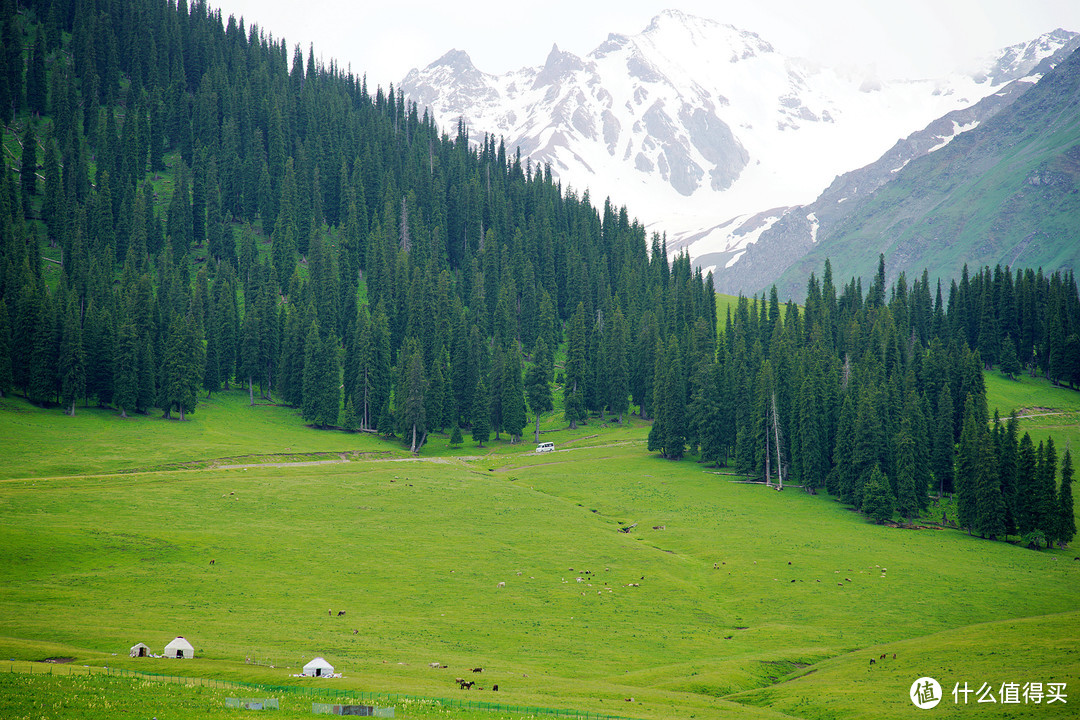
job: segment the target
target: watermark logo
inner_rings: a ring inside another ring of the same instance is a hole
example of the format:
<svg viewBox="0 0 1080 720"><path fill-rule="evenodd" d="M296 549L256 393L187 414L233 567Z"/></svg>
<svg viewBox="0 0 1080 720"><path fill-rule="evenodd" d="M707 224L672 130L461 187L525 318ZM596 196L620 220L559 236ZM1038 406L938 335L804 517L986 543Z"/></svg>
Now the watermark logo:
<svg viewBox="0 0 1080 720"><path fill-rule="evenodd" d="M942 698L942 690L940 684L934 679L930 677L921 677L914 682L910 689L909 695L914 705L920 709L930 709L936 707L940 702Z"/></svg>

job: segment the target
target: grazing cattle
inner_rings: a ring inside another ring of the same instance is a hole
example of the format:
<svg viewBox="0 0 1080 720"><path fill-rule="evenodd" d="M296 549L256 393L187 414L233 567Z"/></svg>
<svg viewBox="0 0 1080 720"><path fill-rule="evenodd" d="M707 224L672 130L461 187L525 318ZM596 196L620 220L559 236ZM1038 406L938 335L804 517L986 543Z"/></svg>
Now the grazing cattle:
<svg viewBox="0 0 1080 720"><path fill-rule="evenodd" d="M479 673L483 671L483 668L481 667L476 667L478 668L473 668L471 671L474 673Z"/></svg>
<svg viewBox="0 0 1080 720"><path fill-rule="evenodd" d="M787 564L789 565L792 565L792 562L790 561L789 560Z"/></svg>
<svg viewBox="0 0 1080 720"><path fill-rule="evenodd" d="M893 653L892 655L892 659L896 660L896 653Z"/></svg>
<svg viewBox="0 0 1080 720"><path fill-rule="evenodd" d="M497 692L499 689L498 685L496 683L494 686L493 684L492 690L493 692Z"/></svg>
<svg viewBox="0 0 1080 720"><path fill-rule="evenodd" d="M871 665L875 664L875 659L873 658L871 658L869 662L870 666Z"/></svg>
<svg viewBox="0 0 1080 720"><path fill-rule="evenodd" d="M209 563L210 565L214 565L215 564L215 560L213 559L211 559Z"/></svg>
<svg viewBox="0 0 1080 720"><path fill-rule="evenodd" d="M344 616L346 613L346 611L342 610L343 611L339 611L337 614L338 617Z"/></svg>
<svg viewBox="0 0 1080 720"><path fill-rule="evenodd" d="M358 629L354 629L353 634L356 635L358 634Z"/></svg>
<svg viewBox="0 0 1080 720"><path fill-rule="evenodd" d="M497 584L497 588L501 588L505 587L505 582L500 582Z"/></svg>
<svg viewBox="0 0 1080 720"><path fill-rule="evenodd" d="M884 652L882 655L881 653L880 659L884 659L886 658L886 654Z"/></svg>

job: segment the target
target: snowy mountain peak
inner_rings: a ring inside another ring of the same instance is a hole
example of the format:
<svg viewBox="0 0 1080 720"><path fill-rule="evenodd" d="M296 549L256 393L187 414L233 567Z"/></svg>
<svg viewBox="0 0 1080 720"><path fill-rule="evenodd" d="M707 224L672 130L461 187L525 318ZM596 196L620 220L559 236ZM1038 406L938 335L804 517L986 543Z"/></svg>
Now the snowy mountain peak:
<svg viewBox="0 0 1080 720"><path fill-rule="evenodd" d="M475 72L476 68L467 52L456 49L452 49L433 62L428 67L429 70L439 67L445 67L456 72Z"/></svg>
<svg viewBox="0 0 1080 720"><path fill-rule="evenodd" d="M1070 50L1080 47L1080 34L1059 28L1042 35L1030 41L1009 46L1001 50L992 58L984 59L981 70L974 75L979 82L989 81L991 85L997 86L1038 73L1043 73L1052 68L1047 67L1039 68L1040 65L1063 49Z"/></svg>
<svg viewBox="0 0 1080 720"><path fill-rule="evenodd" d="M553 45L543 64L495 75L480 72L463 51L452 51L422 70L411 70L399 87L409 99L430 108L439 125L450 128L462 117L478 138L487 133L504 138L508 148L516 147L536 165L548 165L563 184L631 208L650 228L677 233L715 226L736 216L753 216L764 209L808 204L840 174L872 163L896 143L932 121L1002 90L1001 83L1031 75L1069 44L1080 42L1075 34L1058 30L1001 52L976 75L956 74L931 80L895 81L820 66L781 53L758 34L675 10L667 10L654 17L641 32L631 35L612 34L583 58ZM951 122L944 135L951 137L967 127L966 120L954 130Z"/></svg>
<svg viewBox="0 0 1080 720"><path fill-rule="evenodd" d="M554 43L544 65L537 75L533 85L534 89L549 85L569 76L576 72L585 68L583 61L577 56L572 53L561 51Z"/></svg>
<svg viewBox="0 0 1080 720"><path fill-rule="evenodd" d="M675 9L668 9L653 18L650 23L638 37L653 44L675 49L686 44L697 46L707 45L714 53L729 51L729 60L733 62L762 54L774 52L774 48L755 33L738 29L732 26L685 13Z"/></svg>

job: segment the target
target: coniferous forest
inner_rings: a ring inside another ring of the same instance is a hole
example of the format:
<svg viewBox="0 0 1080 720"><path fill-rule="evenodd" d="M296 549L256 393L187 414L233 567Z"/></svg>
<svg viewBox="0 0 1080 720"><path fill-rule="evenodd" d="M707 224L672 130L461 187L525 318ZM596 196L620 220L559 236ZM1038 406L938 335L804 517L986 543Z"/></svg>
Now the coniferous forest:
<svg viewBox="0 0 1080 720"><path fill-rule="evenodd" d="M929 512L930 492L956 494L959 526L988 538L1017 534L1048 543L1072 539L1071 454L1018 435L1016 419L990 416L982 370L1039 373L1071 387L1080 382L1080 299L1073 274L986 267L946 282L901 278L887 286L884 260L864 293L861 279L835 285L830 265L810 280L803 308L776 296L745 298L720 318L712 283L684 254L669 260L664 242L609 200L599 209L493 137L471 138L463 123L447 132L392 87L369 89L365 79L233 18L185 0L0 0L0 111L5 129L0 198L0 389L73 414L87 404L186 419L204 395L241 385L251 396L295 406L310 425L393 435L417 453L430 432L470 433L474 442L523 437L531 418L554 410L556 388L570 427L600 416L621 422L632 412L653 421L648 448L674 460L690 454L777 482L823 489L880 520Z"/></svg>

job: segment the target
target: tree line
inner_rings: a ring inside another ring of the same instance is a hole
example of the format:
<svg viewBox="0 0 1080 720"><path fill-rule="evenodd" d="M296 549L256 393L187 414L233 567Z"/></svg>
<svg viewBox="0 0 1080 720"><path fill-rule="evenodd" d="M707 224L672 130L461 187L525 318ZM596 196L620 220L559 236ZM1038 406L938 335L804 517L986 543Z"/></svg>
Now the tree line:
<svg viewBox="0 0 1080 720"><path fill-rule="evenodd" d="M716 338L716 314L712 283L684 257L670 263L664 243L608 201L599 212L586 193L579 196L490 136L473 143L463 123L449 136L392 88L369 93L366 81L295 47L290 65L286 44L200 3L55 1L2 6L4 35L31 49L7 69L8 132L20 140L18 151L7 156L0 194L0 392L13 388L37 404L59 404L73 414L79 401L140 413L156 408L183 418L195 410L200 395L239 383L255 394L297 406L310 423L400 435L416 450L430 431L465 428L480 442L502 433L521 438L529 410L550 412L556 355L569 327L566 405L575 424L606 408L622 418L632 397L649 412L653 356L640 363L634 347L659 334ZM32 103L28 78L43 67L45 95Z"/></svg>
<svg viewBox="0 0 1080 720"><path fill-rule="evenodd" d="M649 448L675 460L688 451L721 465L731 459L738 470L773 482L798 484L812 493L820 488L883 522L898 513L909 521L928 511L930 495L956 495L959 516L950 521L987 538L1034 534L1048 542L1070 540L1075 533L1071 494L1071 458L1067 450L1062 460L1060 492L1057 485L1057 456L1052 441L1034 448L1028 433L1019 439L1017 418L990 420L983 371L998 365L1004 374L1021 371L1008 363L1023 361L1031 372L1072 381L1080 322L1080 297L1072 272L1012 271L1008 268L982 269L971 282L966 271L944 299L940 280L933 289L926 273L909 285L905 275L886 288L884 257L866 293L859 278L837 288L828 260L821 280L810 275L805 306L781 305L774 289L769 297L739 298L714 349L682 351L678 343L659 343L653 387L656 418L649 436Z"/></svg>

